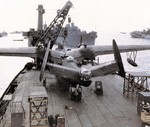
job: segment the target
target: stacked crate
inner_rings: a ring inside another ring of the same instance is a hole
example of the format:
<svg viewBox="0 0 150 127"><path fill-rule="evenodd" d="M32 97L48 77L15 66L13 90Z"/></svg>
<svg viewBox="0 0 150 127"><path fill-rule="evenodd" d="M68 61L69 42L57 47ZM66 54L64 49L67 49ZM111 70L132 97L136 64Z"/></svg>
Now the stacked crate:
<svg viewBox="0 0 150 127"><path fill-rule="evenodd" d="M32 86L34 87L30 87L29 104L30 102L30 127L48 127L48 96L46 91L44 87L42 86Z"/></svg>

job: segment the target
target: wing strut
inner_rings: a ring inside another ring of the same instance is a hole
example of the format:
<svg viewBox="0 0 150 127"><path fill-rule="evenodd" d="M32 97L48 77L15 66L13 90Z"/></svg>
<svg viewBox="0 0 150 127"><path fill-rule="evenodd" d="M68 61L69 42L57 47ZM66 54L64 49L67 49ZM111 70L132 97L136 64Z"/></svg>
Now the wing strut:
<svg viewBox="0 0 150 127"><path fill-rule="evenodd" d="M127 52L127 59L128 63L135 67L137 67L138 66L136 62L135 62L137 54L137 51L133 51L129 52L131 53Z"/></svg>

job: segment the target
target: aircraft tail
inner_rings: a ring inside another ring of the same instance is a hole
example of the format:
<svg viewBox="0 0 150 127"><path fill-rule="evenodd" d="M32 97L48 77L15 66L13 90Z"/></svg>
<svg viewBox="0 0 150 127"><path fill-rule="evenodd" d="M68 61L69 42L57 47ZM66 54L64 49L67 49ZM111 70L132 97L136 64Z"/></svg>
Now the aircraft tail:
<svg viewBox="0 0 150 127"><path fill-rule="evenodd" d="M122 77L124 78L125 76L125 72L122 60L119 49L117 45L115 40L113 38L113 45L114 57L118 65L119 69L118 74Z"/></svg>

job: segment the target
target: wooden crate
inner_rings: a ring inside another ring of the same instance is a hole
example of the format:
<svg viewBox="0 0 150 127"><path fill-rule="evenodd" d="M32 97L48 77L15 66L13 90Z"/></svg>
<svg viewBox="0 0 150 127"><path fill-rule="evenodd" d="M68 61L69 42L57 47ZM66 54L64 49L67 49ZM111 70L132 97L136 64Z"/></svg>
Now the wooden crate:
<svg viewBox="0 0 150 127"><path fill-rule="evenodd" d="M58 117L57 122L57 127L65 127L65 118L61 116L62 117Z"/></svg>
<svg viewBox="0 0 150 127"><path fill-rule="evenodd" d="M146 123L150 123L150 113L149 113L145 111L141 112L141 120Z"/></svg>
<svg viewBox="0 0 150 127"><path fill-rule="evenodd" d="M137 111L140 116L143 109L143 105L144 107L145 105L150 104L150 92L142 92L138 93L138 98L137 107Z"/></svg>
<svg viewBox="0 0 150 127"><path fill-rule="evenodd" d="M41 86L33 86L28 90L30 90L30 94L28 100L29 98L30 110L30 127L48 127L48 97L47 93L45 89L45 87Z"/></svg>

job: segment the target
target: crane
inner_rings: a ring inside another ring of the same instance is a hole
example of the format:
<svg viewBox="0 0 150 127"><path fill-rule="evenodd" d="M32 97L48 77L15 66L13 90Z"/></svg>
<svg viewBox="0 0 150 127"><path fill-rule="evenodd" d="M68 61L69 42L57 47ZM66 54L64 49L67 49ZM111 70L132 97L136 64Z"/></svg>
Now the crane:
<svg viewBox="0 0 150 127"><path fill-rule="evenodd" d="M28 38L28 45L31 46L35 46L39 48L46 49L45 54L43 58L42 67L41 65L40 81L42 80L44 73L48 57L49 53L49 49L52 49L57 39L62 28L64 22L70 9L73 5L69 0L63 7L62 9L57 11L57 15L56 16L53 20L45 30L42 29L43 23L43 15L45 12L42 5L39 5L37 11L38 9L38 30L36 31L33 30L35 29L30 29L30 31L28 32L23 32L23 36L27 36ZM41 62L39 62L38 58L35 58L35 63L37 63L37 66L40 65Z"/></svg>
<svg viewBox="0 0 150 127"><path fill-rule="evenodd" d="M45 12L45 10L44 10L42 5L39 5L37 11L38 9L38 27L36 32L34 29L29 29L31 30L27 32L23 32L23 36L29 37L28 38L28 46L37 46L37 47L39 46L45 48L48 46L48 42L52 43L50 44L50 48L51 50L56 41L58 37L63 25L66 18L70 9L73 5L69 0L67 3L66 1L66 3L61 10L57 10L57 14L56 16L44 31L42 27L43 25L43 15Z"/></svg>
<svg viewBox="0 0 150 127"><path fill-rule="evenodd" d="M36 41L35 45L37 46L42 43L45 47L44 41L45 43L45 39L45 38L49 40L46 40L46 41L50 41L50 49L52 48L55 43L56 40L59 35L60 32L64 22L71 7L72 7L72 4L69 0L62 9L57 11L57 15L56 16L46 29L40 36L38 40Z"/></svg>

